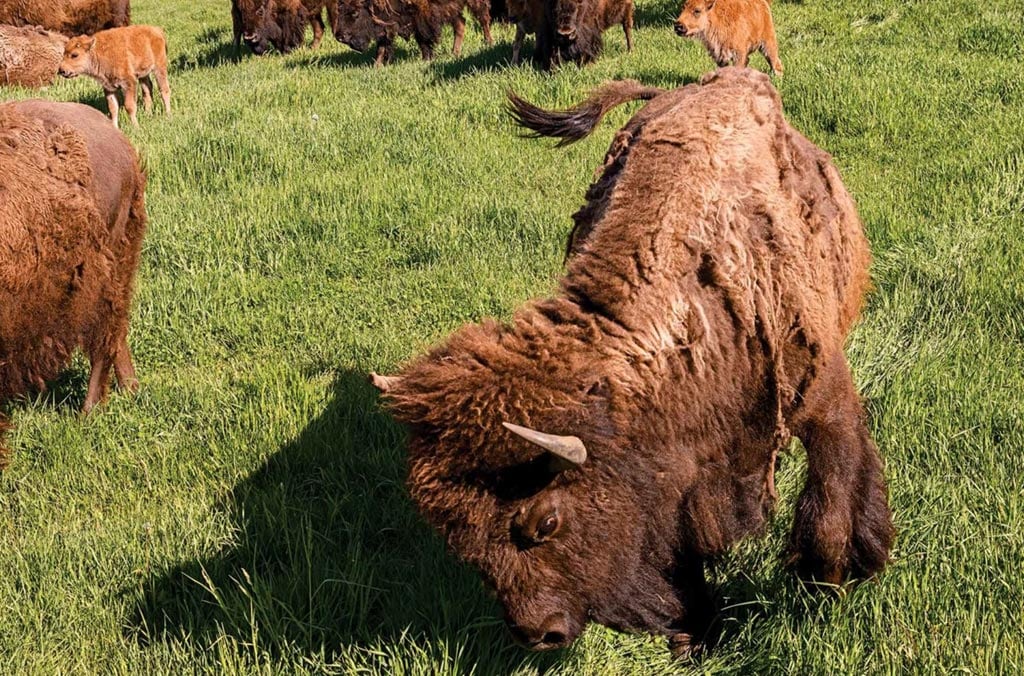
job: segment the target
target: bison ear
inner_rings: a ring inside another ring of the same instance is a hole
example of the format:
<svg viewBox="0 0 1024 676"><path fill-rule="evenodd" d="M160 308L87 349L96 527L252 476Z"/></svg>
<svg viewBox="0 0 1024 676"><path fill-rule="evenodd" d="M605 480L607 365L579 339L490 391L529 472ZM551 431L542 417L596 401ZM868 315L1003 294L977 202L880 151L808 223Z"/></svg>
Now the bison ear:
<svg viewBox="0 0 1024 676"><path fill-rule="evenodd" d="M512 433L546 450L557 460L557 464L561 465L560 469L567 469L581 466L587 460L587 453L584 443L577 436L562 436L549 434L503 421L502 425Z"/></svg>
<svg viewBox="0 0 1024 676"><path fill-rule="evenodd" d="M369 380L378 391L382 394L387 394L395 388L401 382L402 378L399 376L382 376L372 371L369 375Z"/></svg>
<svg viewBox="0 0 1024 676"><path fill-rule="evenodd" d="M90 36L83 36L86 41L86 49L90 51L94 48L95 44L95 38Z"/></svg>
<svg viewBox="0 0 1024 676"><path fill-rule="evenodd" d="M707 5L705 11L709 11L712 10L715 5L717 0L710 0Z"/></svg>

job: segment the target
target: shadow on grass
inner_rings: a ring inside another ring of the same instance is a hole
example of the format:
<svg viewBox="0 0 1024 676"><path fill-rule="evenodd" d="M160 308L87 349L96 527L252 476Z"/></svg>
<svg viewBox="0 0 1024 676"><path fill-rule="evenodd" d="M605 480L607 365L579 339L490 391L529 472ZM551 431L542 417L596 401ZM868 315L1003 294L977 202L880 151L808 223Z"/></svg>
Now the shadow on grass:
<svg viewBox="0 0 1024 676"><path fill-rule="evenodd" d="M324 67L345 69L374 67L375 53L373 47L365 52L358 52L344 46L344 51L327 53L309 50L301 56L289 58L285 65L290 68Z"/></svg>
<svg viewBox="0 0 1024 676"><path fill-rule="evenodd" d="M453 57L449 60L431 62L430 71L436 81L448 81L457 80L483 73L503 70L510 67L512 55L512 42L503 43L499 42L492 46L483 48L477 52L459 57ZM529 39L524 44L522 52L523 62L527 64L531 63L532 53L532 44Z"/></svg>
<svg viewBox="0 0 1024 676"><path fill-rule="evenodd" d="M671 29L683 6L683 0L653 0L653 1L635 4L634 23L636 28L657 28L661 27Z"/></svg>
<svg viewBox="0 0 1024 676"><path fill-rule="evenodd" d="M457 670L505 674L527 665L542 669L559 657L526 653L510 642L498 607L484 592L478 577L448 556L442 543L420 520L404 489L404 435L377 407L376 393L360 372L340 373L327 408L298 438L279 449L264 466L230 490L221 509L238 527L232 543L212 557L153 574L140 588L127 591L135 598L136 614L128 622L129 637L143 645L166 641L201 655L226 635L239 643L239 649L273 655L301 653L387 671L391 651L436 664L457 662Z"/></svg>
<svg viewBox="0 0 1024 676"><path fill-rule="evenodd" d="M251 52L243 46L236 50L230 35L224 31L211 27L198 36L195 41L195 51L181 53L172 61L172 72L211 68L234 64L243 58L251 56Z"/></svg>

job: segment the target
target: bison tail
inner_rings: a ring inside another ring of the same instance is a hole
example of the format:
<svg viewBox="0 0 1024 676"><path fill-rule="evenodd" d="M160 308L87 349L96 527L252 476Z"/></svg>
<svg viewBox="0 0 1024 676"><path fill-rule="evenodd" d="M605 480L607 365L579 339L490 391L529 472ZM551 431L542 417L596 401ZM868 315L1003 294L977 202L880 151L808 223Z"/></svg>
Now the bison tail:
<svg viewBox="0 0 1024 676"><path fill-rule="evenodd" d="M596 89L586 100L574 107L564 110L544 110L522 99L513 92L508 92L509 112L519 125L532 131L527 135L535 138L544 137L560 138L558 146L568 145L584 138L591 133L608 111L621 104L636 100L649 100L663 93L663 89L645 86L634 80L611 81Z"/></svg>

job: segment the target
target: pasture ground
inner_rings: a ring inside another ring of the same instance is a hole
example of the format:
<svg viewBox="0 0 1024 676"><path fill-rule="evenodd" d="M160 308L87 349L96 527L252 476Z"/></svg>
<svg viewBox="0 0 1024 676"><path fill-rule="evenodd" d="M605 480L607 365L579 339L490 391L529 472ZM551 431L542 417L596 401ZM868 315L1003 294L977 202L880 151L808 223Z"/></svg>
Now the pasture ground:
<svg viewBox="0 0 1024 676"><path fill-rule="evenodd" d="M712 66L702 48L671 33L678 3L638 0L636 51L627 55L620 30L609 30L605 55L595 66L548 74L507 66L513 29L499 27L497 47L485 48L471 25L463 59L450 57L450 30L434 64L419 61L414 45L403 45L393 66L382 69L327 37L321 50L232 61L228 1L135 0L135 21L163 25L169 35L174 116L145 115L128 133L148 163L150 217L130 338L143 387L136 398L117 394L88 420L77 415L87 380L80 360L47 396L14 405L13 466L0 479L0 673L615 673L1020 673L1024 667L1024 56L1024 8L1018 0L775 0L774 9L786 75L778 83L791 123L833 154L858 204L874 249L874 291L848 349L886 463L899 542L884 576L832 602L806 593L781 569L780 558L803 468L799 452L786 457L779 482L784 504L766 538L745 542L712 569L723 603L724 641L702 664L673 664L662 640L592 628L567 652L531 656L513 645L475 574L454 562L410 506L403 488L403 434L378 408L366 371L389 371L460 325L490 315L505 317L524 300L553 290L571 217L615 130L636 108L617 110L590 139L564 150L518 137L502 107L507 88L545 106L569 106L606 78L631 77L666 87L692 81ZM105 107L99 87L86 79L59 82L41 95ZM6 89L3 98L34 95Z"/></svg>

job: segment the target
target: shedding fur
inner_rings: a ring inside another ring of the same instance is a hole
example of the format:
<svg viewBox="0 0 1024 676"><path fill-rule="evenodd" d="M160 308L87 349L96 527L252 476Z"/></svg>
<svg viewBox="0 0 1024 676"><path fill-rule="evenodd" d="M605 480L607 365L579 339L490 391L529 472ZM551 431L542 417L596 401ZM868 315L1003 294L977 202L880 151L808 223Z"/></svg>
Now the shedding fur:
<svg viewBox="0 0 1024 676"><path fill-rule="evenodd" d="M69 36L94 33L98 31L130 24L130 0L0 0L0 23L15 26L37 26Z"/></svg>
<svg viewBox="0 0 1024 676"><path fill-rule="evenodd" d="M0 105L0 407L16 396L44 389L68 362L77 348L84 351L91 364L90 384L82 410L89 410L105 398L111 367L123 387L134 390L138 385L126 339L132 291L145 227L144 178L132 147L101 113L80 104L27 101ZM0 414L0 432L9 427L5 417ZM0 456L8 456L0 437Z"/></svg>
<svg viewBox="0 0 1024 676"><path fill-rule="evenodd" d="M0 26L0 85L15 85L32 88L48 86L55 80L67 38L60 34L46 30L41 27L24 27Z"/></svg>
<svg viewBox="0 0 1024 676"><path fill-rule="evenodd" d="M778 95L765 74L727 67L697 83L655 96L617 133L584 207L577 212L566 270L556 297L526 303L508 324L490 321L464 327L386 381L386 406L409 430L409 491L417 506L460 558L477 568L503 605L510 630L527 647L545 649L569 644L590 620L622 630L668 634L675 652L695 650L709 637L715 612L703 565L742 537L763 531L774 506L774 459L795 434L806 445L809 471L791 536L793 565L804 578L832 583L874 574L885 566L893 535L880 459L872 442L843 352L843 341L858 313L868 282L869 251L858 216L831 159L786 123ZM578 467L553 469L543 450L502 427L505 422L583 441L588 459ZM554 113L545 125L560 130L560 115Z"/></svg>

